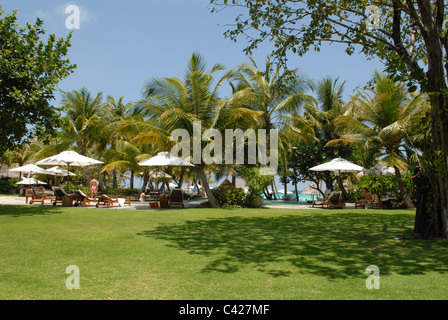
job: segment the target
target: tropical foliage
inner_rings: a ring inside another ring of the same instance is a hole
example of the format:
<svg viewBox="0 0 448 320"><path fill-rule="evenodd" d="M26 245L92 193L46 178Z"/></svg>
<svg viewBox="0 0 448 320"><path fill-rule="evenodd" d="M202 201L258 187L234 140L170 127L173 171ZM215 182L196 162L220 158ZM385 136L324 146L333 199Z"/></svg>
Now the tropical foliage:
<svg viewBox="0 0 448 320"><path fill-rule="evenodd" d="M1 109L0 116L0 156L8 149L12 150L22 145L36 135L43 139L49 135L55 134L56 129L59 125L59 115L50 103L54 98L54 91L59 81L67 77L75 68L66 57L69 46L70 48L71 33L65 38L56 39L54 33L46 37L42 19L38 18L32 26L29 22L25 27L19 27L18 22L17 11L11 14L5 14L0 5L0 105Z"/></svg>
<svg viewBox="0 0 448 320"><path fill-rule="evenodd" d="M310 167L340 156L367 167L380 162L396 167L399 194L405 201L410 189L402 186L400 177L419 161L425 133L421 125L429 107L424 96L408 92L405 86L390 79L385 75L377 74L371 87L348 99L343 96L344 83L337 79L325 78L315 83L297 70L281 73L279 68L267 61L264 70L260 70L252 58L249 65L241 65L229 70L218 63L209 68L200 54L194 52L188 60L184 78L152 78L146 83L143 98L135 103L126 102L123 97L116 98L109 96L105 99L101 93L92 93L86 88L62 92L61 112L61 130L46 144L36 138L19 151L10 150L3 155L2 162L12 166L35 161L70 148L80 153L103 161L104 165L92 168L72 168L79 175L71 181L84 189L93 171L97 170L101 189L113 192L128 180L131 190L152 185L151 173L155 168L140 167L138 163L162 151L170 151L178 142L171 139L172 132L183 130L191 140L186 141L192 147L195 129L200 128L201 140L200 145L201 157L198 162L191 148L179 155L195 163L195 169L168 168L167 172L178 185L187 182L204 189L211 206L234 205L246 205L259 195L276 196L278 186L273 176L259 175L259 164L248 167L244 165L207 163L202 157L217 136L203 134L210 130L223 135L226 129L276 129L279 133L279 168L277 173L285 185L290 181L296 184L303 181L325 182L327 189L340 188L333 174L309 172ZM220 188L213 191L210 185L213 174L216 180L225 177L243 177L249 187L248 196L242 196L239 188ZM226 84L231 86L230 97L221 97L221 91ZM247 158L249 138L245 136L243 149ZM143 182L138 187L133 183L136 176ZM344 176L355 183L357 178ZM350 196L355 194L350 188Z"/></svg>
<svg viewBox="0 0 448 320"><path fill-rule="evenodd" d="M341 138L332 140L329 144L334 145L338 143L349 143L360 146L363 151L363 165L367 167L374 167L376 161L388 166L394 167L398 185L403 199L407 207L414 207L401 178L401 173L407 171L409 164L418 162L418 151L413 146L413 140L418 139L419 130L415 127L425 116L429 106L424 96L409 93L402 83L396 82L384 75L376 73L373 80L374 84L367 92L357 94L351 101L351 106L344 115L339 117L336 123L338 127L336 131L341 133Z"/></svg>

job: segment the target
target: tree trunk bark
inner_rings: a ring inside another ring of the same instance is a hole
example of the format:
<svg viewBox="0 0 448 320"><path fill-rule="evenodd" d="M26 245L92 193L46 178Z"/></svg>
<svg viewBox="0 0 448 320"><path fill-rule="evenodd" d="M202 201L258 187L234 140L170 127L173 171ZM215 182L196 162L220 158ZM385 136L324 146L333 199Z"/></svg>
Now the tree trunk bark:
<svg viewBox="0 0 448 320"><path fill-rule="evenodd" d="M299 201L299 194L298 193L297 180L294 184L295 189L296 201Z"/></svg>
<svg viewBox="0 0 448 320"><path fill-rule="evenodd" d="M217 208L220 206L219 205L210 188L209 185L205 171L203 166L202 164L200 165L196 165L197 170L202 186L203 187L206 194L211 207L213 208Z"/></svg>
<svg viewBox="0 0 448 320"><path fill-rule="evenodd" d="M114 189L118 188L117 177L117 170L115 169L113 169L113 188L116 188Z"/></svg>
<svg viewBox="0 0 448 320"><path fill-rule="evenodd" d="M284 198L287 199L287 183L288 182L284 182ZM285 178L285 181L287 181L286 178L287 177L283 177Z"/></svg>
<svg viewBox="0 0 448 320"><path fill-rule="evenodd" d="M186 167L181 167L181 172L178 183L178 187L181 188L183 183L185 171L186 171Z"/></svg>
<svg viewBox="0 0 448 320"><path fill-rule="evenodd" d="M130 189L134 189L134 172L135 171L131 170L130 183Z"/></svg>
<svg viewBox="0 0 448 320"><path fill-rule="evenodd" d="M427 1L417 0L421 22L420 31L424 40L428 64L428 68L425 79L420 81L422 87L422 91L428 93L430 100L431 107L432 129L431 135L432 139L428 152L425 152L424 157L429 154L428 168L424 168L429 172L429 177L433 188L432 193L433 199L432 203L431 214L437 229L438 236L448 237L448 179L447 175L448 169L448 113L447 109L448 103L447 76L444 72L444 61L446 57L443 52L442 35L444 21L443 6L443 2L437 11L438 17L434 18L434 12L429 5Z"/></svg>

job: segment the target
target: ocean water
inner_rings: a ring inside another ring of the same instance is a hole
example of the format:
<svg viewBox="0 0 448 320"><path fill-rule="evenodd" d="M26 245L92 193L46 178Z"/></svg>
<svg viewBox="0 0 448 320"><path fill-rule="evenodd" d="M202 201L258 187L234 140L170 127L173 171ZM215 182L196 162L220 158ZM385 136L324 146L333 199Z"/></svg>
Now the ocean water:
<svg viewBox="0 0 448 320"><path fill-rule="evenodd" d="M301 195L299 192L299 201L312 201L313 197L312 195ZM295 196L296 198L295 194L289 194L289 197L294 200L296 199ZM284 196L284 194L283 193L279 193L279 195L281 200ZM316 196L314 196L314 199L316 199Z"/></svg>

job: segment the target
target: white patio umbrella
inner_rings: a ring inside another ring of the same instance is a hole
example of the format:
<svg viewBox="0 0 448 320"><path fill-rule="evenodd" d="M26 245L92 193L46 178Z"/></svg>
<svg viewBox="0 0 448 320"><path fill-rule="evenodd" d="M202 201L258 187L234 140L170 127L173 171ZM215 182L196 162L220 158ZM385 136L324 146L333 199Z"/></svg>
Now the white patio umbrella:
<svg viewBox="0 0 448 320"><path fill-rule="evenodd" d="M45 174L54 175L54 173L38 166L34 164L27 164L27 165L11 169L7 170L13 172L21 172L27 174L28 174L29 177L36 173Z"/></svg>
<svg viewBox="0 0 448 320"><path fill-rule="evenodd" d="M55 166L47 170L53 172L55 176L55 186L56 184L56 180L58 175L64 176L66 175L71 176L75 176L77 175L64 169L59 167L60 166Z"/></svg>
<svg viewBox="0 0 448 320"><path fill-rule="evenodd" d="M145 160L139 163L140 166L148 166L161 167L164 173L164 185L166 185L166 173L165 168L168 166L187 166L194 167L194 165L180 158L173 155L169 152L160 152L155 156Z"/></svg>
<svg viewBox="0 0 448 320"><path fill-rule="evenodd" d="M367 174L378 175L395 175L395 169L392 167L388 167L382 164L378 164L373 167L369 169L363 169L362 172L363 175Z"/></svg>
<svg viewBox="0 0 448 320"><path fill-rule="evenodd" d="M22 177L22 181L21 181L14 184L21 185L44 185L47 183L38 180L34 178L26 178Z"/></svg>
<svg viewBox="0 0 448 320"><path fill-rule="evenodd" d="M343 187L341 180L341 172L359 172L363 170L364 168L358 165L352 163L347 160L340 157L334 159L329 162L318 165L309 169L311 171L327 171L334 172L338 177L338 178L339 185L342 191Z"/></svg>
<svg viewBox="0 0 448 320"><path fill-rule="evenodd" d="M34 164L27 164L27 165L15 168L9 170L7 171L16 172L21 172L28 175L28 180L25 180L29 182L30 183L22 183L24 180L20 181L21 182L16 184L25 185L29 185L36 184L38 183L31 183L30 177L32 179L32 175L37 173L42 174L54 175L54 173L38 166ZM38 181L40 182L39 184L47 184L44 182ZM39 180L34 180L37 181Z"/></svg>
<svg viewBox="0 0 448 320"><path fill-rule="evenodd" d="M311 171L331 171L335 173L336 175L340 175L341 172L359 172L363 170L364 168L355 164L352 163L340 157L334 159L329 162L318 165L309 169Z"/></svg>
<svg viewBox="0 0 448 320"><path fill-rule="evenodd" d="M159 178L163 178L164 176L168 179L171 179L172 177L171 175L167 174L165 174L165 172L158 171L153 173L149 176L152 178L159 179Z"/></svg>
<svg viewBox="0 0 448 320"><path fill-rule="evenodd" d="M69 172L71 166L80 166L82 167L91 165L102 164L103 162L98 160L81 155L74 151L64 151L58 154L44 159L37 162L36 164L41 165L67 165L67 172ZM70 175L67 173L67 182L69 186L69 179Z"/></svg>

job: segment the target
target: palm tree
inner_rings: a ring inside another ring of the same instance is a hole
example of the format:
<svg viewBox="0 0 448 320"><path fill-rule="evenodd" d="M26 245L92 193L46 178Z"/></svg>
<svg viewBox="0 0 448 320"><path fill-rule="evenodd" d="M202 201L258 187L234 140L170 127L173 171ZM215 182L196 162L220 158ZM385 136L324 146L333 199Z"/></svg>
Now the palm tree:
<svg viewBox="0 0 448 320"><path fill-rule="evenodd" d="M78 150L81 155L87 155L87 149L94 139L95 133L98 129L101 117L101 113L105 111L103 107L105 106L102 97L102 93L98 93L96 97L92 98L91 94L85 87L80 90L75 90L68 92L61 91L63 95L62 106L62 110L66 112L67 116L66 117L67 125L65 138L75 143L76 143Z"/></svg>
<svg viewBox="0 0 448 320"><path fill-rule="evenodd" d="M264 70L260 70L253 59L250 56L251 65L241 65L233 77L237 80L237 84L241 91L245 90L243 100L251 109L260 113L261 123L261 128L266 130L266 137L268 137L271 129L276 129L280 132L279 137L279 156L282 164L287 164L286 160L290 142L296 131L290 129L288 122L288 116L301 110L304 104L313 102L314 98L307 94L307 90L313 88L313 82L305 76L299 73L297 69L287 72L282 73L279 65L275 66L267 59ZM288 169L285 165L281 165L283 180L287 182ZM277 190L274 184L273 190ZM269 145L269 141L265 142Z"/></svg>
<svg viewBox="0 0 448 320"><path fill-rule="evenodd" d="M75 90L68 92L61 91L63 95L62 106L62 110L67 114L64 119L66 126L64 133L64 140L75 144L80 154L86 156L89 148L95 144L96 140L100 139L104 134L104 127L106 123L107 113L103 100L102 93L99 93L93 98L90 93L85 87L80 90ZM85 178L88 182L90 178L90 172L86 167L85 172Z"/></svg>
<svg viewBox="0 0 448 320"><path fill-rule="evenodd" d="M401 173L406 171L408 167L406 154L419 152L415 150L411 150L409 146L412 145L413 133L411 129L421 120L429 109L427 101L423 96L409 93L403 84L392 80L385 75L376 72L374 76L374 85L369 88L369 92L360 92L353 97L350 107L344 116L339 117L337 121L338 130L341 134L341 139L332 140L331 145L339 142L361 144L365 150L386 165L394 167L399 189L405 204L409 208L414 208L413 204L403 184Z"/></svg>
<svg viewBox="0 0 448 320"><path fill-rule="evenodd" d="M315 90L316 94L316 100L305 105L303 115L295 113L288 117L291 124L291 130L296 131L305 143L317 143L326 147L322 151L328 161L339 156L346 158L353 154L347 147L339 145L333 145L330 147L327 143L332 140L339 138L336 128L336 119L344 114L347 108L343 99L343 95L345 82L339 83L339 78L334 79L327 77L318 82ZM322 177L325 183L327 190L332 190L334 178L330 173L316 173L316 177ZM349 198L342 184L340 188L343 193L345 198Z"/></svg>
<svg viewBox="0 0 448 320"><path fill-rule="evenodd" d="M278 65L274 67L270 61L266 61L265 70L260 70L253 59L249 57L253 65L241 65L234 77L239 83L240 87L249 89L245 94L246 103L254 110L260 111L263 120L262 124L262 128L268 130L267 135L272 128L281 129L284 124L284 115L289 115L300 110L305 103L310 103L315 100L305 92L313 87L313 82L305 76L299 73L297 69L282 73Z"/></svg>
<svg viewBox="0 0 448 320"><path fill-rule="evenodd" d="M109 123L106 127L106 131L110 131L110 135L108 139L108 145L109 149L113 150L117 150L118 143L125 138L116 130L117 124L127 119L131 116L130 111L132 107L131 103L126 104L123 102L124 98L123 96L117 100L111 96L107 96L107 116ZM113 188L118 188L117 175L117 169L112 169L112 184ZM133 178L130 183L133 185ZM102 172L104 170L101 168Z"/></svg>
<svg viewBox="0 0 448 320"><path fill-rule="evenodd" d="M235 105L219 98L218 90L222 84L233 72L228 72L214 84L214 73L224 70L224 66L216 64L207 72L207 66L200 54L194 53L188 61L184 79L172 78L153 79L146 83L144 91L145 97L135 109L146 121L146 130L136 137L139 142L151 144L156 143L164 150L173 145L169 138L172 132L177 129L184 129L193 138L193 121L200 121L202 132L210 128L221 130L233 119L237 119ZM218 203L211 192L205 171L205 164L201 159L201 163L195 163L198 174L209 201L212 207L217 207Z"/></svg>
<svg viewBox="0 0 448 320"><path fill-rule="evenodd" d="M130 171L131 175L130 182L130 188L133 189L134 187L134 175L142 170L138 164L142 160L147 157L147 153L144 151L145 145L138 146L128 141L124 140L119 140L116 145L115 148L107 150L104 155L108 163L104 166L102 170L103 172L110 171L120 171L123 173Z"/></svg>

